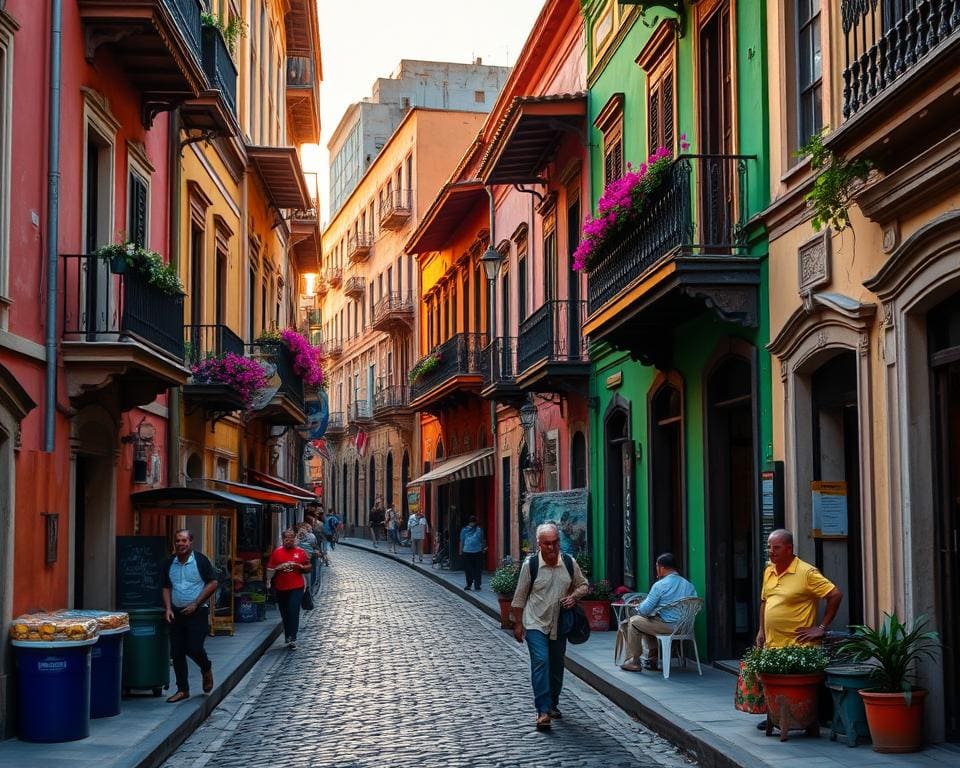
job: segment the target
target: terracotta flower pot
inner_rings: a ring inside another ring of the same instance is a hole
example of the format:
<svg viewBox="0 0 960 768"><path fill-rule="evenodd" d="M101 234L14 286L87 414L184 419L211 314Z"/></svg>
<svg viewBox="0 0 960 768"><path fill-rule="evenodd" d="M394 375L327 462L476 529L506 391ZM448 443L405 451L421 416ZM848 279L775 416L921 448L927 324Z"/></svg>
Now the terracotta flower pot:
<svg viewBox="0 0 960 768"><path fill-rule="evenodd" d="M608 601L586 600L581 600L580 603L587 617L591 631L610 631L610 605Z"/></svg>
<svg viewBox="0 0 960 768"><path fill-rule="evenodd" d="M818 707L819 690L823 683L825 675L821 673L809 674L770 674L764 673L759 675L763 686L768 713L768 721L766 735L772 735L772 729L775 725L780 731L780 741L786 741L790 729L804 729L808 736L819 736Z"/></svg>
<svg viewBox="0 0 960 768"><path fill-rule="evenodd" d="M909 706L902 693L884 693L867 690L858 691L865 703L866 715L874 750L883 753L904 753L921 751L923 743L923 722L924 700L928 692L923 689L913 689Z"/></svg>
<svg viewBox="0 0 960 768"><path fill-rule="evenodd" d="M512 596L506 596L498 595L498 601L500 609L500 625L502 629L513 629L513 622L510 618L510 613L512 600Z"/></svg>

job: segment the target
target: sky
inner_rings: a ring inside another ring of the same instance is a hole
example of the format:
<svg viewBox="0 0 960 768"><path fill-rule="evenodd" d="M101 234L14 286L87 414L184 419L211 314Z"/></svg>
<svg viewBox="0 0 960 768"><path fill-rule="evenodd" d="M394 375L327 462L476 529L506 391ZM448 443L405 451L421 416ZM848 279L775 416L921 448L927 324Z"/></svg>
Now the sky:
<svg viewBox="0 0 960 768"><path fill-rule="evenodd" d="M322 219L326 222L329 205L327 143L348 105L369 96L375 79L392 75L402 58L468 63L479 57L489 65L513 65L543 4L543 0L485 0L481 3L461 0L318 0L323 76L321 87L321 146L305 149L305 170L318 172Z"/></svg>

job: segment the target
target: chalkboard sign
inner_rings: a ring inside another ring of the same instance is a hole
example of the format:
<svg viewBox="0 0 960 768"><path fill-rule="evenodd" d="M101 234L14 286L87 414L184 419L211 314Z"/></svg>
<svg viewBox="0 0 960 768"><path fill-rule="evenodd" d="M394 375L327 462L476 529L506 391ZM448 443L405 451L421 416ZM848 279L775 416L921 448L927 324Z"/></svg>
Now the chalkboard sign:
<svg viewBox="0 0 960 768"><path fill-rule="evenodd" d="M258 553L262 552L261 535L261 515L258 507L240 507L237 516L238 529L237 534L237 546L238 552L251 552Z"/></svg>
<svg viewBox="0 0 960 768"><path fill-rule="evenodd" d="M161 593L164 569L168 567L172 556L171 545L166 537L126 536L118 536L116 542L117 551L116 564L116 604L119 609L150 608L158 608L163 606Z"/></svg>

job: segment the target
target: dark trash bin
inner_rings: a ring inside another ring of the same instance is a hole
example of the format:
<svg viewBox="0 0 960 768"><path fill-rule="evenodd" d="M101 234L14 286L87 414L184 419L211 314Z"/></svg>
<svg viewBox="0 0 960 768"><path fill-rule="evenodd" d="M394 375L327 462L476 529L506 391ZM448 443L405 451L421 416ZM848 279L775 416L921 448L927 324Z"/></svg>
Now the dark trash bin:
<svg viewBox="0 0 960 768"><path fill-rule="evenodd" d="M130 631L123 636L122 663L122 687L125 694L135 690L151 690L154 696L160 696L163 689L169 687L170 659L169 632L164 609L129 609Z"/></svg>
<svg viewBox="0 0 960 768"><path fill-rule="evenodd" d="M93 646L91 654L91 694L90 715L92 719L116 716L120 714L122 685L123 647L123 635L128 632L128 628L110 630L103 630L99 632L97 643Z"/></svg>
<svg viewBox="0 0 960 768"><path fill-rule="evenodd" d="M48 743L79 740L89 736L91 674L91 649L97 638L81 641L11 641L16 650L16 666L18 697L18 735L23 741Z"/></svg>

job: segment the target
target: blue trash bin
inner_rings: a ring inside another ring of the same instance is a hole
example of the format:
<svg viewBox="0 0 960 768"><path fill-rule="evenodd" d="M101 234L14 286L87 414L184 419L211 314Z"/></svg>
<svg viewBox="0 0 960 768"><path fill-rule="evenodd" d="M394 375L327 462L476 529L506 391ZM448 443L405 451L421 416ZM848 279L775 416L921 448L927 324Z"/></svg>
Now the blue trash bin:
<svg viewBox="0 0 960 768"><path fill-rule="evenodd" d="M91 693L90 716L94 719L120 715L122 684L123 636L129 628L122 628L113 630L101 630L98 639L91 652Z"/></svg>
<svg viewBox="0 0 960 768"><path fill-rule="evenodd" d="M11 641L16 650L16 666L18 697L18 733L21 740L33 742L64 742L89 737L91 673L91 650L98 638L86 640L73 642Z"/></svg>

